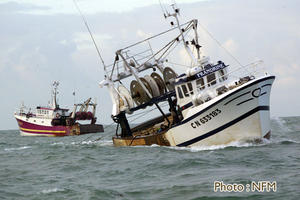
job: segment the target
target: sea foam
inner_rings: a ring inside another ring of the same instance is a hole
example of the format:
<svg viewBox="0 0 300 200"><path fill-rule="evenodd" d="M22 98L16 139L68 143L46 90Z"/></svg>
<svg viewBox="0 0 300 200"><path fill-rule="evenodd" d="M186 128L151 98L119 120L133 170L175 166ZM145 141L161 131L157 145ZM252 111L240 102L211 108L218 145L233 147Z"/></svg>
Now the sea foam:
<svg viewBox="0 0 300 200"><path fill-rule="evenodd" d="M5 148L4 150L9 152L13 151L17 151L26 149L33 148L30 146L21 146L23 147L9 148Z"/></svg>
<svg viewBox="0 0 300 200"><path fill-rule="evenodd" d="M58 192L64 191L64 189L54 188L50 188L52 189L45 189L41 191L41 193L46 194Z"/></svg>

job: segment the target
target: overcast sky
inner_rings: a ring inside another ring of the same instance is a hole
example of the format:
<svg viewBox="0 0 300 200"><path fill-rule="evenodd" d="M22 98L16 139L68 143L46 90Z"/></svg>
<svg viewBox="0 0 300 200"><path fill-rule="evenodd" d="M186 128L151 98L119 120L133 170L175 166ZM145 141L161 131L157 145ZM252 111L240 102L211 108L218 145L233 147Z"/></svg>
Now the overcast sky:
<svg viewBox="0 0 300 200"><path fill-rule="evenodd" d="M103 71L96 52L85 27L75 8L72 0L45 0L41 1L31 0L14 1L10 0L1 0L0 7L0 86L1 96L0 129L17 129L17 124L12 114L20 105L23 100L27 106L46 105L50 97L51 83L55 80L59 80L61 84L59 88L59 102L61 106L67 106L71 109L74 99L71 92L76 91L76 102L82 101L90 97L96 97L99 104L97 113L99 122L110 124L111 104L106 88L100 89L97 84L103 79ZM181 22L195 18L213 34L216 39L244 64L260 59L264 60L264 66L270 74L274 74L276 78L272 91L271 100L271 117L300 115L300 91L299 87L300 61L300 2L296 0L262 0L258 1L250 0L208 0L204 1L196 0L176 0L181 10ZM162 16L161 8L156 0L100 0L77 0L79 6L86 17L97 42L101 49L105 62L110 64L113 60L113 54L116 50L142 39L146 35L154 34L169 28L169 24ZM221 60L220 48L206 35L200 35L204 53L209 55L213 60Z"/></svg>

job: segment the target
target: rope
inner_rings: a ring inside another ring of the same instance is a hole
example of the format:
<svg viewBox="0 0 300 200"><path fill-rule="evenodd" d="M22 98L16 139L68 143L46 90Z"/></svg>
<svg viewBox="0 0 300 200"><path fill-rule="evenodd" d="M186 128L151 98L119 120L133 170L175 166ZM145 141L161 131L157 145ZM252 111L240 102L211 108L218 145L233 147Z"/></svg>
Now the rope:
<svg viewBox="0 0 300 200"><path fill-rule="evenodd" d="M104 68L104 71L106 71L106 66L102 57L100 53L99 49L97 45L90 29L88 25L87 21L84 16L80 9L75 0L73 0L74 4L76 8L80 14L85 25L88 31L93 42L99 57L101 61Z"/></svg>
<svg viewBox="0 0 300 200"><path fill-rule="evenodd" d="M130 147L131 145L138 135L137 135L135 136L134 136L129 145Z"/></svg>
<svg viewBox="0 0 300 200"><path fill-rule="evenodd" d="M126 49L130 48L146 41L151 40L151 39L159 36L169 32L178 28L179 27L175 27L170 29L155 35L145 39L141 41L126 47L120 50L122 51ZM185 23L180 26L183 26L192 22L193 21L189 21Z"/></svg>
<svg viewBox="0 0 300 200"><path fill-rule="evenodd" d="M139 118L140 116L141 115L147 112L148 113L149 113L156 109L157 108L154 108L149 111L145 111L141 113L139 113L135 115L129 117L127 118L137 117L132 120L130 121L132 122ZM90 135L90 136L86 138L80 142L81 144L94 136L95 135ZM100 140L105 136L102 136L92 141L93 142L95 142ZM115 122L113 122L106 127L107 128L108 128L112 126ZM168 104L164 104L164 105L161 106L164 107ZM112 133L112 131L110 132L108 132L108 134Z"/></svg>
<svg viewBox="0 0 300 200"><path fill-rule="evenodd" d="M139 118L141 117L139 116L145 113L149 113L157 109L156 107L154 108L149 111L145 111L141 113L139 113L133 116L138 116L129 122L132 122L138 119ZM166 107L168 104L167 103L161 106L162 107ZM133 117L132 115L131 117Z"/></svg>
<svg viewBox="0 0 300 200"><path fill-rule="evenodd" d="M81 144L89 139L95 135L90 135L90 136L86 138L80 142ZM95 139L97 140L91 141L93 142L97 141L103 138L105 136L100 136L102 137ZM105 128L107 128L111 127L114 123L113 121L111 124L110 124ZM110 132L109 131L109 133L110 133Z"/></svg>
<svg viewBox="0 0 300 200"><path fill-rule="evenodd" d="M138 119L139 117L140 119L140 115L144 114L146 111L142 113L140 113L134 116L138 116L129 122L132 122ZM153 108L152 110L148 111L148 113L152 112L154 110L158 108Z"/></svg>
<svg viewBox="0 0 300 200"><path fill-rule="evenodd" d="M181 41L183 41L181 38L171 49L169 48L170 49L164 56L164 57L168 57L169 56L171 52L173 52L174 49L179 45ZM185 31L183 35L185 37L189 34L190 30L191 29L189 29ZM161 55L160 59L162 57ZM187 67L189 67L188 65Z"/></svg>
<svg viewBox="0 0 300 200"><path fill-rule="evenodd" d="M228 55L232 57L232 59L233 59L242 67L244 67L235 56L220 43L207 29L200 23L198 23L203 30L219 45ZM247 69L245 68L244 68L247 73L249 73Z"/></svg>

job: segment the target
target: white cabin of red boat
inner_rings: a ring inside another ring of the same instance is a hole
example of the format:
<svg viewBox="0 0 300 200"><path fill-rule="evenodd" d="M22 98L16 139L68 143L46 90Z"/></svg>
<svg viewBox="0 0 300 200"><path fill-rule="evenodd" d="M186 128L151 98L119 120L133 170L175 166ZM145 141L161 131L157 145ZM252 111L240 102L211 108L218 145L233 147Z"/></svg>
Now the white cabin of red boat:
<svg viewBox="0 0 300 200"><path fill-rule="evenodd" d="M60 109L62 108L55 109L47 107L42 107L38 106L36 109L36 115L37 117L46 118L59 118L61 116L69 116L69 109Z"/></svg>

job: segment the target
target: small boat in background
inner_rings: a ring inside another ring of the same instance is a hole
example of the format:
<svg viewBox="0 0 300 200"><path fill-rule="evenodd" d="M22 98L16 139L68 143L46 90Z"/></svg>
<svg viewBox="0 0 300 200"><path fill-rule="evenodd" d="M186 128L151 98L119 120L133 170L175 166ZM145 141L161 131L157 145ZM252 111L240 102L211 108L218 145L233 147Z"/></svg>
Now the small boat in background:
<svg viewBox="0 0 300 200"><path fill-rule="evenodd" d="M26 113L24 104L23 104L17 113L16 111L14 115L18 123L20 130L20 134L23 136L48 136L52 137L59 136L66 136L79 135L91 133L104 132L103 125L97 124L96 123L97 118L95 116L96 108L97 104L91 102L91 97L82 104L74 104L73 112L69 112L69 109L61 108L58 106L56 97L58 93L57 88L60 82L54 81L53 85L52 98L52 103L47 107L42 107L40 106L36 107L35 113L32 113L30 108ZM91 122L88 124L82 124L77 121L85 121L89 120ZM89 107L92 107L92 111L89 111Z"/></svg>

